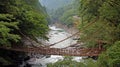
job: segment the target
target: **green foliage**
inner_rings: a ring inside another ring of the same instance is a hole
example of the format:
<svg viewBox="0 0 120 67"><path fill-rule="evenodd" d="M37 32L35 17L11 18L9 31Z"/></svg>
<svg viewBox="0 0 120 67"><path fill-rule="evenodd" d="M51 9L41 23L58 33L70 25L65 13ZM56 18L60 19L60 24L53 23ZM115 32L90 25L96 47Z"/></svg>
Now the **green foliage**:
<svg viewBox="0 0 120 67"><path fill-rule="evenodd" d="M97 0L96 1L92 0L80 0L80 7L79 8L80 12L80 16L84 18L83 19L84 21L88 21L88 22L92 20L94 18L99 16L99 11L98 11L101 6L104 2L106 0L101 0L97 1Z"/></svg>
<svg viewBox="0 0 120 67"><path fill-rule="evenodd" d="M5 12L6 16L3 15L0 15L1 18L0 19L1 20L1 24L2 24L1 26L2 26L2 29L4 27L4 31L6 31L6 33L8 33L8 34L6 34L6 37L8 37L9 32L11 35L9 35L9 36L11 36L9 39L15 40L14 41L18 41L18 39L20 39L20 35L22 38L21 33L18 32L20 31L23 33L27 36L31 37L32 39L36 39L36 37L40 37L40 38L46 39L47 37L45 35L47 33L48 30L48 26L47 26L47 20L46 20L46 16L48 15L45 13L46 12L45 9L41 6L38 0L33 1L31 0L31 1L25 0L23 1L23 0L7 0L7 1L0 1L0 3L1 4L0 7L1 9L0 9L0 12L1 14L4 14ZM4 42L3 39L1 38L1 41L3 41L4 43L1 44L4 44L7 43L7 39L5 37ZM12 32L10 28L14 28L14 29L12 29ZM7 22L12 22L12 23L7 23ZM11 33L16 33L13 35ZM6 27L5 26L9 26L8 28ZM6 23L4 23L5 21ZM5 26L2 25L5 25ZM0 30L3 31L3 30ZM9 15L9 14L11 14ZM18 22L16 23L16 22ZM9 27L11 27L9 28ZM31 3L32 2L32 3ZM44 12L45 11L45 12ZM17 28L17 29L16 28Z"/></svg>
<svg viewBox="0 0 120 67"><path fill-rule="evenodd" d="M81 35L81 37L80 41L85 43L85 46L90 47L98 47L98 40L100 40L108 42L109 44L112 43L112 42L115 38L112 33L114 32L116 28L114 26L110 26L110 24L109 23L105 23L107 22L105 21L98 20L98 21L94 23L89 27L85 29L84 30ZM81 30L83 29L82 27Z"/></svg>
<svg viewBox="0 0 120 67"><path fill-rule="evenodd" d="M120 57L120 48L119 50L120 46L119 47L120 43L120 42L118 42L120 39L120 18L119 20L120 16L119 14L120 12L120 0L98 0L100 1L96 0L97 1L91 0L80 0L80 4L79 9L80 13L79 14L82 19L83 25L79 26L80 30L82 30L84 24L85 25L89 24L89 22L93 22L93 24L89 27L84 30L81 35L81 39L80 41L84 42L85 46L90 47L98 47L98 42L95 40L100 40L109 42L107 43L102 43L103 47L106 47L106 51L102 54L100 56L98 60L98 62L97 62L99 67L119 67L120 65L120 59L119 61Z"/></svg>
<svg viewBox="0 0 120 67"><path fill-rule="evenodd" d="M115 1L111 0L106 0L106 3L105 1L100 9L99 8L100 15L102 18L107 20L115 25L119 24L120 20L119 18L120 18L119 12L120 14L120 8L119 10L120 6L120 3L119 5L120 1L120 0L113 0Z"/></svg>
<svg viewBox="0 0 120 67"><path fill-rule="evenodd" d="M109 47L106 52L101 55L100 56L98 62L99 60L99 66L104 67L119 67L120 65L120 41L116 42L115 45L114 43L112 47L111 45L110 49ZM105 58L107 59L104 59Z"/></svg>
<svg viewBox="0 0 120 67"><path fill-rule="evenodd" d="M65 25L69 26L73 24L73 16L77 13L73 12L76 10L72 9L68 9L68 11L65 11L62 16L60 16L59 20L60 20L62 24L67 24Z"/></svg>
<svg viewBox="0 0 120 67"><path fill-rule="evenodd" d="M119 37L120 30L118 30L119 28L119 19L120 15L119 17L120 9L119 11L120 6L119 2L120 2L119 0L115 1L111 0L101 0L97 1L89 0L80 0L80 4L81 4L79 8L80 13L78 14L81 16L83 24L82 26L81 24L79 28L81 29L83 26L83 25L87 25L89 22L93 22L93 26L92 24L91 27L89 27L84 31L82 36L81 37L81 41L84 41L82 42L86 41L85 44L86 42L87 46L94 47L96 47L98 43L94 41L97 40L101 40L111 42L108 44L114 44L112 43L118 40L119 40L120 35ZM95 33L97 31L100 33Z"/></svg>
<svg viewBox="0 0 120 67"><path fill-rule="evenodd" d="M117 67L120 65L120 41L119 41L114 44L113 45L113 46L108 49L106 53L107 53L108 58L111 58L109 60L111 61L108 61L110 66Z"/></svg>
<svg viewBox="0 0 120 67"><path fill-rule="evenodd" d="M45 39L48 37L45 36L48 30L47 21L46 16L47 18L47 12L46 14L45 8L40 5L39 0L33 0L35 1L31 0L0 0L0 46L11 47L9 46L13 47L19 44L19 46L22 46L23 45L21 39L25 38L24 35L32 39L37 40L35 39L39 37ZM17 64L13 62L17 62L18 58L23 55L23 53L18 53L20 52L16 53L15 51L15 53L10 51L4 50L1 49L0 56L0 66L8 65L14 63L12 64Z"/></svg>
<svg viewBox="0 0 120 67"><path fill-rule="evenodd" d="M68 26L72 26L73 24L73 18L72 20L73 16L74 16L78 14L78 10L76 9L78 9L78 5L80 4L76 3L77 0L73 1L71 2L73 3L71 3L60 8L59 8L51 13L51 17L54 23L54 21L57 21ZM77 5L76 6L76 4L77 4Z"/></svg>
<svg viewBox="0 0 120 67"><path fill-rule="evenodd" d="M14 15L6 14L0 14L0 45L2 45L11 46L9 45L11 41L13 41L18 42L18 41L20 38L20 36L16 34L13 33L14 30L19 29L17 25L18 25L18 22L12 21L15 20L13 16Z"/></svg>
<svg viewBox="0 0 120 67"><path fill-rule="evenodd" d="M47 21L43 18L45 18L42 14L36 13L32 11L28 11L23 15L22 19L24 22L21 21L20 25L20 29L25 33L28 35L31 35L35 37L39 37L39 36L43 38L47 37L45 35L48 30L47 23Z"/></svg>
<svg viewBox="0 0 120 67"><path fill-rule="evenodd" d="M85 60L80 62L73 61L72 58L73 57L65 57L64 60L61 60L57 62L52 64L49 64L46 66L51 67L98 67L97 62L92 60L92 59Z"/></svg>

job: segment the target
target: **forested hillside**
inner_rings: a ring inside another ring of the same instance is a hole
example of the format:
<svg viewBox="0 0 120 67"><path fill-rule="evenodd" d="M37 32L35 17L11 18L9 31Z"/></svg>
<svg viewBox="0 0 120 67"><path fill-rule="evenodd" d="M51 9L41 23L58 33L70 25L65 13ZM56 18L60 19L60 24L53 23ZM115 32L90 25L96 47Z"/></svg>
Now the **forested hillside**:
<svg viewBox="0 0 120 67"><path fill-rule="evenodd" d="M31 0L0 0L0 46L4 47L8 47L21 46L25 44L22 43L22 39L26 37L31 39L36 40L36 37L40 37L40 38L44 39L48 38L46 36L47 30L48 32L48 28L47 24L48 24L46 19L47 15L44 7L41 6L38 0L33 0L35 1ZM11 53L11 51L0 50L0 67L3 65L14 64L15 64L14 61L15 63L17 59L16 58L20 55L22 54L16 53ZM14 54L15 56L15 57L13 56Z"/></svg>
<svg viewBox="0 0 120 67"><path fill-rule="evenodd" d="M100 40L105 41L107 42L101 43L102 47L106 49L105 53L102 54L99 58L98 62L98 66L103 67L119 67L120 65L120 52L119 54L120 50L120 34L119 36L120 32L120 13L119 15L120 11L120 0L101 0L97 1L89 0L83 0L79 2L81 3L80 10L80 16L82 17L83 21L83 25L87 25L85 24L92 22L94 23L91 27L87 28L83 34L81 39L86 43L87 47L96 47L98 46L96 40Z"/></svg>
<svg viewBox="0 0 120 67"><path fill-rule="evenodd" d="M73 16L78 16L78 5L79 5L77 0L73 1L71 3L67 4L64 5L66 6L63 6L55 10L50 13L50 16L52 20L52 22L56 22L60 23L64 25L67 25L69 27L73 25Z"/></svg>
<svg viewBox="0 0 120 67"><path fill-rule="evenodd" d="M68 4L74 0L40 0L41 4L47 8L49 10L54 10L58 8L62 7Z"/></svg>
<svg viewBox="0 0 120 67"><path fill-rule="evenodd" d="M61 13L62 11L64 14L65 10L70 9L73 7L68 8L67 6L68 4L72 4L74 0L40 0L40 3L45 7L48 14L49 14L48 18L49 24L54 23L53 18L54 17L56 17L58 20L58 17ZM65 7L65 8L64 9L64 7ZM59 10L60 10L60 11L59 12ZM55 12L56 12L56 13L55 14Z"/></svg>

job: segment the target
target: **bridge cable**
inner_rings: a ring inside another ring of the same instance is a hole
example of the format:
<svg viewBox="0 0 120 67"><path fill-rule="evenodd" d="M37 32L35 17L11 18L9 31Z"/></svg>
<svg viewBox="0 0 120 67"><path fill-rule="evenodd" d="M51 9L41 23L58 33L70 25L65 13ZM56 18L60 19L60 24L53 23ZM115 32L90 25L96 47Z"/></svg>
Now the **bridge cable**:
<svg viewBox="0 0 120 67"><path fill-rule="evenodd" d="M53 46L54 45L62 42L76 35L80 33L82 31L79 31L70 36L62 40L55 43L49 45L49 46ZM87 25L82 28L85 29L90 26L94 23L95 23L98 18L97 18L92 22L91 22Z"/></svg>
<svg viewBox="0 0 120 67"><path fill-rule="evenodd" d="M87 38L84 40L88 40L92 39L93 35L94 36L101 31L103 27L104 27L109 23L105 24L101 27L97 29L97 30L90 34L92 35L89 36L92 36ZM68 47L76 45L77 44L79 43L74 43L76 44L73 44L69 46ZM108 43L110 42L105 42ZM97 40L96 39L96 41L97 41ZM66 48L67 48L67 47L66 47Z"/></svg>

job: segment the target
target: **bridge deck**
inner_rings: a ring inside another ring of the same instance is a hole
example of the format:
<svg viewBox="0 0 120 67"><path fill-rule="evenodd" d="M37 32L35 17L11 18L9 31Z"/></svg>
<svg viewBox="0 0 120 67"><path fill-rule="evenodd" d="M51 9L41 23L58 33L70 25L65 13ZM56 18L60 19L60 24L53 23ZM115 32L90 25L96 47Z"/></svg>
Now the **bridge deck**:
<svg viewBox="0 0 120 67"><path fill-rule="evenodd" d="M15 51L24 52L33 53L47 55L58 55L71 56L98 56L103 50L104 49L94 48L81 48L83 49L77 48L64 49L58 48L52 48L44 47L40 47L34 48L36 47L26 48L6 48L0 47L3 49L11 50Z"/></svg>

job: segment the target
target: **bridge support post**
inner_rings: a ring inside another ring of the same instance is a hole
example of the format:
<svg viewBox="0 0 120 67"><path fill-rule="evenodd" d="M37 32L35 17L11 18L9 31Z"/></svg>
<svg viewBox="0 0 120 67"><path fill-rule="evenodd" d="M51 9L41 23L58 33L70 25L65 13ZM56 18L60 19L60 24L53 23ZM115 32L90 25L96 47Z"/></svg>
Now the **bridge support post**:
<svg viewBox="0 0 120 67"><path fill-rule="evenodd" d="M102 44L100 40L98 44L100 46L98 47L100 51L102 48Z"/></svg>

